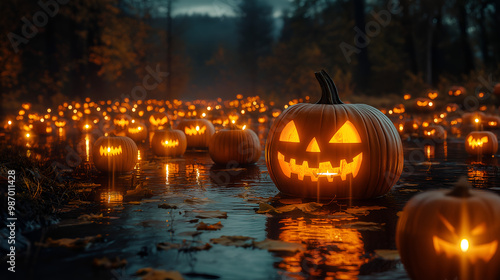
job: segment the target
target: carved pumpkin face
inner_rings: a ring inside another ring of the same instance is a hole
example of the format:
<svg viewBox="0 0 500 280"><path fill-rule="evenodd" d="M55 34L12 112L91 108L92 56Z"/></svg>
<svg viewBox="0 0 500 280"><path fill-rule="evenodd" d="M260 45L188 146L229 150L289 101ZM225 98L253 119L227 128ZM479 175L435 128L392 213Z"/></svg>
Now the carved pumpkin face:
<svg viewBox="0 0 500 280"><path fill-rule="evenodd" d="M434 91L432 92L428 92L428 97L432 100L433 100L438 97L438 92Z"/></svg>
<svg viewBox="0 0 500 280"><path fill-rule="evenodd" d="M449 89L448 94L451 96L460 96L465 94L466 92L465 88L461 86L453 86Z"/></svg>
<svg viewBox="0 0 500 280"><path fill-rule="evenodd" d="M445 128L439 125L431 125L422 129L423 134L424 138L426 138L436 140L443 140L447 138L447 134Z"/></svg>
<svg viewBox="0 0 500 280"><path fill-rule="evenodd" d="M451 190L443 190L427 191L412 198L406 205L401 213L396 232L396 243L403 263L411 279L499 279L500 275L500 251L498 247L500 240L500 197L490 192L470 189L466 176Z"/></svg>
<svg viewBox="0 0 500 280"><path fill-rule="evenodd" d="M495 154L498 150L498 141L496 136L494 133L486 131L473 131L466 137L465 144L466 151L471 155L488 155Z"/></svg>
<svg viewBox="0 0 500 280"><path fill-rule="evenodd" d="M144 124L137 122L136 122L129 125L126 130L126 135L136 142L141 142L148 138L148 132L147 128Z"/></svg>
<svg viewBox="0 0 500 280"><path fill-rule="evenodd" d="M124 114L119 114L113 119L113 123L116 127L120 129L124 129L131 123L132 119L132 117L128 115Z"/></svg>
<svg viewBox="0 0 500 280"><path fill-rule="evenodd" d="M164 113L154 113L149 117L149 121L152 126L160 128L166 125L168 125L169 120L167 115Z"/></svg>
<svg viewBox="0 0 500 280"><path fill-rule="evenodd" d="M333 92L333 82L323 71L316 76L323 87L323 97L317 104L299 103L288 108L276 119L271 128L266 143L266 162L271 178L281 192L295 196L325 199L334 198L366 198L384 195L396 181L402 171L403 156L400 136L391 121L377 109L363 104L341 104L335 89ZM386 179L380 180L380 175ZM369 183L374 181L380 184Z"/></svg>
<svg viewBox="0 0 500 280"><path fill-rule="evenodd" d="M352 175L352 179L357 176L362 165L363 153L361 152L348 153L345 157L341 156L338 158L324 158L325 160L320 159L321 149L315 136L310 140L305 140L306 145L305 154L309 156L305 159L289 157L289 161L285 160L285 155L278 151L278 162L282 172L286 177L291 178L294 173L299 181L303 181L304 177L308 177L313 182L317 182L319 178L326 178L329 182L333 182L334 178L338 177L343 181L347 180L347 175ZM339 154L343 150L360 150L352 148L357 146L360 148L362 141L356 128L348 119L333 135L327 143L321 143L324 151L329 150L331 152L323 154ZM304 146L300 141L299 135L295 123L292 119L285 126L281 132L279 138L279 142L290 143L285 145ZM301 134L305 138L305 134ZM321 141L323 139L318 137ZM348 146L342 144L349 144Z"/></svg>
<svg viewBox="0 0 500 280"><path fill-rule="evenodd" d="M188 119L180 122L177 128L185 133L187 141L187 148L201 148L203 149L208 148L209 142L212 136L215 132L215 128L211 122L205 119Z"/></svg>

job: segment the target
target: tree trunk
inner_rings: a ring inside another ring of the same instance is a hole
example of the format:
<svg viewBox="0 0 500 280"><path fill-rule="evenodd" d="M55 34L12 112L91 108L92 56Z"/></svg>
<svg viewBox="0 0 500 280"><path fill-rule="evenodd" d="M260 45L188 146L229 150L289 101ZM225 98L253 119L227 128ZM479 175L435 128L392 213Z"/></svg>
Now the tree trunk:
<svg viewBox="0 0 500 280"><path fill-rule="evenodd" d="M463 73L468 74L473 70L474 70L474 66L473 55L471 47L469 43L469 36L467 31L468 25L467 14L464 1L459 1L458 6L458 19L460 35L460 42L462 46L463 54L463 62L464 64Z"/></svg>
<svg viewBox="0 0 500 280"><path fill-rule="evenodd" d="M358 87L362 89L367 89L370 78L370 68L371 68L369 59L368 54L368 46L360 48L360 52L358 55L358 64L357 75ZM366 23L365 16L365 0L354 0L354 10L355 24L358 29L366 33L365 30Z"/></svg>

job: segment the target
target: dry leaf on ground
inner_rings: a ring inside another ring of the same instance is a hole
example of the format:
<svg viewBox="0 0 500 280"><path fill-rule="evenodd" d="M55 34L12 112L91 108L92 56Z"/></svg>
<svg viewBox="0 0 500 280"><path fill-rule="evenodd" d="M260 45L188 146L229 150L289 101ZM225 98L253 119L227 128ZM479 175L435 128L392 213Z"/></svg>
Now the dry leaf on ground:
<svg viewBox="0 0 500 280"><path fill-rule="evenodd" d="M141 280L182 280L184 279L181 274L177 271L156 270L152 268L146 267L148 268L142 268L138 270L135 274L137 276L141 276Z"/></svg>
<svg viewBox="0 0 500 280"><path fill-rule="evenodd" d="M197 226L196 229L199 230L218 230L222 228L223 226L220 221L214 224L205 224L204 222L200 222Z"/></svg>
<svg viewBox="0 0 500 280"><path fill-rule="evenodd" d="M162 250L165 251L173 249L179 249L183 245L174 243L166 242L160 242L162 243L158 243L156 246L158 250Z"/></svg>
<svg viewBox="0 0 500 280"><path fill-rule="evenodd" d="M126 266L127 264L127 260L117 257L113 259L110 259L106 257L102 257L104 258L94 258L93 262L93 266L98 267L109 269L114 269Z"/></svg>
<svg viewBox="0 0 500 280"><path fill-rule="evenodd" d="M304 251L306 250L306 246L302 244L298 243L293 243L277 240L266 239L262 241L254 241L253 243L254 247L267 250L271 252L292 252Z"/></svg>
<svg viewBox="0 0 500 280"><path fill-rule="evenodd" d="M36 245L43 247L66 247L72 249L82 249L86 248L92 244L93 243L99 242L103 241L102 235L99 234L99 235L80 238L75 238L73 239L69 238L53 239L49 237L45 242L46 243L36 243Z"/></svg>
<svg viewBox="0 0 500 280"><path fill-rule="evenodd" d="M252 243L248 241L252 241L255 239L250 237L244 236L220 236L222 237L210 239L212 240L209 241L215 244L218 244L226 246L247 247L253 246L252 245Z"/></svg>
<svg viewBox="0 0 500 280"><path fill-rule="evenodd" d="M193 210L194 214L195 212L195 217L198 218L203 219L216 218L220 219L221 218L227 218L227 212L225 212L217 210L208 211L198 210Z"/></svg>
<svg viewBox="0 0 500 280"><path fill-rule="evenodd" d="M347 213L355 215L363 215L365 216L369 214L370 212L368 211L385 209L388 207L380 206L364 206L358 207L358 206L356 207L352 207L345 210L343 210Z"/></svg>

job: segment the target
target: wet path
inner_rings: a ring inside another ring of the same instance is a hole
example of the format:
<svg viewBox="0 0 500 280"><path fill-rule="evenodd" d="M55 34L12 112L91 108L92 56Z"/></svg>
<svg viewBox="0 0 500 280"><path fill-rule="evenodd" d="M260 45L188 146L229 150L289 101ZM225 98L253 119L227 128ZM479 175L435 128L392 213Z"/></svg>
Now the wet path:
<svg viewBox="0 0 500 280"><path fill-rule="evenodd" d="M20 279L138 279L133 274L139 269L146 267L165 270L177 270L187 279L332 279L408 279L403 267L394 255L397 214L412 196L422 191L449 186L461 176L466 174L475 187L489 188L499 193L500 173L497 158L471 159L464 153L463 142L449 142L430 147L414 142L405 142L405 170L399 182L388 195L377 199L361 201L334 201L320 207L307 201L280 197L267 172L263 157L254 167L238 168L213 166L207 152L190 152L181 159L156 158L149 155L147 149L141 148L142 158L134 174L113 178L103 176L92 178L92 182L101 186L91 186L92 213L80 213L76 215L74 211L63 214L61 223L48 229L28 235L34 241L102 235L83 249L70 249L58 246L48 248L32 245L27 256L18 265ZM224 246L212 240L222 236L245 236L250 238L245 244L268 239L279 240L303 245L300 250L294 251L289 247L274 253L254 246ZM93 265L94 258L124 258L128 263L123 267L104 269ZM258 213L260 203L267 203L275 207L291 206L309 202L307 208L289 211ZM218 230L196 230L201 222L211 225L221 223L223 227ZM143 188L132 190L139 183ZM89 217L80 214L96 214Z"/></svg>

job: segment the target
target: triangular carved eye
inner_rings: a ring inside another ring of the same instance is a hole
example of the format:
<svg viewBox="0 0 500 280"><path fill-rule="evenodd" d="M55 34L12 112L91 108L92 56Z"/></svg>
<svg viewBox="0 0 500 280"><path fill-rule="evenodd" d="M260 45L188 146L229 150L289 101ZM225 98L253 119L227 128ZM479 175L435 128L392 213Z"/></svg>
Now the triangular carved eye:
<svg viewBox="0 0 500 280"><path fill-rule="evenodd" d="M334 135L330 140L329 143L361 143L361 139L357 130L353 124L349 121L346 121L342 126Z"/></svg>
<svg viewBox="0 0 500 280"><path fill-rule="evenodd" d="M290 121L283 129L280 135L279 141L289 142L300 143L300 141L298 133L295 125L293 121Z"/></svg>

